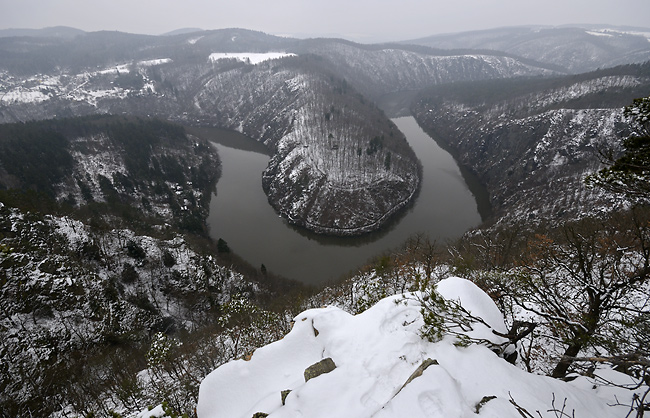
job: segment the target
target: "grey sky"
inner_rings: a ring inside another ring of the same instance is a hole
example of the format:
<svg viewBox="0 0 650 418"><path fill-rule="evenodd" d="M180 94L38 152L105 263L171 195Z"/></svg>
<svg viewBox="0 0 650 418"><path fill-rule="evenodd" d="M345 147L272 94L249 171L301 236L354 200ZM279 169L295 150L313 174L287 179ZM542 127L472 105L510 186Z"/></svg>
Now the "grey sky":
<svg viewBox="0 0 650 418"><path fill-rule="evenodd" d="M230 0L0 0L0 28L38 28L63 25L90 31L101 30L116 30L133 33L160 34L180 28L193 27L212 29L235 27L252 29L280 35L301 36L339 36L363 42L410 39L434 34L519 25L556 25L580 23L600 23L648 27L650 15L650 0Z"/></svg>

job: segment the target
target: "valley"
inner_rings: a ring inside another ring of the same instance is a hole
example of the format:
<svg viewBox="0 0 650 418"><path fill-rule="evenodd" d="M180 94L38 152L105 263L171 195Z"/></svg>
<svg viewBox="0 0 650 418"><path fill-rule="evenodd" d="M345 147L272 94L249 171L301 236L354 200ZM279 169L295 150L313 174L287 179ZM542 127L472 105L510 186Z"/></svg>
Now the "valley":
<svg viewBox="0 0 650 418"><path fill-rule="evenodd" d="M399 130L405 134L411 146L422 161L422 185L412 203L381 230L361 237L325 237L292 227L271 209L260 183L260 176L268 162L268 157L260 152L248 151L217 145L223 163L223 172L212 200L208 222L213 239L223 238L233 250L253 265L264 265L268 270L298 281L317 286L334 282L340 277L353 272L378 255L399 247L410 237L420 234L442 242L458 238L469 228L477 226L481 222L475 198L470 192L455 161L419 128L412 116L393 119ZM219 142L225 136L240 136L236 133L216 131L212 136L204 136ZM231 145L237 141L228 141Z"/></svg>
<svg viewBox="0 0 650 418"><path fill-rule="evenodd" d="M79 69L73 48L67 56L70 62L48 63L53 67L38 76L25 76L12 65L42 47L28 44L23 53L8 49L5 54L6 72L2 78L0 120L6 122L103 113L129 113L144 117L155 116L190 125L217 126L237 130L267 146L274 154L263 176L264 190L276 211L291 223L317 233L342 236L357 235L377 230L413 199L420 181L418 160L403 137L370 99L407 89L418 89L433 84L486 79L547 75L555 74L543 64L526 62L498 55L454 55L421 48L365 46L338 40L291 40L240 30L210 32L196 41L189 35L174 37L165 42L144 37L101 39L118 49L130 41L147 52L128 63L108 64L106 55L94 56L91 50L86 51L100 67ZM291 55L280 59L276 53L250 63L234 58L210 59L217 50L236 51L242 48L277 48ZM176 57L188 49L193 53L192 59ZM69 48L72 41L60 41L59 48ZM87 40L108 35L92 34Z"/></svg>
<svg viewBox="0 0 650 418"><path fill-rule="evenodd" d="M648 407L647 367L650 224L646 200L616 191L628 175L644 184L646 166L616 176L614 188L584 179L631 150L648 135L643 103L634 101L650 93L649 37L642 32L593 26L588 28L508 28L419 39L411 42L364 45L340 39L298 39L242 29L225 29L155 36L73 30L21 31L0 38L0 372L0 417L123 416L133 418L188 415L221 416L205 396L229 367L265 373L276 369L258 358L285 359L296 344L311 348L284 388L275 377L261 379L250 400L224 399L247 416L296 416L287 411L317 411L324 398L310 396L328 377L302 382L303 370L328 353L340 367L330 377L370 369L385 376L384 363L367 359L369 349L400 373L385 386L361 379L367 390L344 391L362 414L429 416L434 406L450 415L523 416L555 404L555 391L564 391L575 413L640 412ZM476 364L485 373L500 373L499 394L473 392L454 361ZM397 352L384 353L380 344L358 351L360 329L370 342L402 336ZM433 382L431 372L446 379L438 397L419 389L419 382ZM539 398L540 374L553 377L553 400ZM499 334L480 335L496 317ZM514 401L508 389L524 388ZM632 381L613 389L614 379ZM232 388L252 384L242 377ZM475 312L492 312L488 322Z"/></svg>

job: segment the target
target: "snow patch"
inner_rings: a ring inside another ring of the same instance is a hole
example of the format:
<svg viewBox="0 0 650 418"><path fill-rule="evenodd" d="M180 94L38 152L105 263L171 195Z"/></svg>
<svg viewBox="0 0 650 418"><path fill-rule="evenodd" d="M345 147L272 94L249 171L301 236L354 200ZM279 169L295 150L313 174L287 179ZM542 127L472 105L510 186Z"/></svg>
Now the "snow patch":
<svg viewBox="0 0 650 418"><path fill-rule="evenodd" d="M4 94L0 100L3 104L22 103L40 103L50 99L50 96L46 94L39 90L29 90L17 89L19 90L10 91Z"/></svg>
<svg viewBox="0 0 650 418"><path fill-rule="evenodd" d="M173 62L170 58L164 58L162 59L157 59L141 61L138 64L139 66L146 67L159 65Z"/></svg>
<svg viewBox="0 0 650 418"><path fill-rule="evenodd" d="M612 36L617 35L625 35L638 36L645 37L650 43L650 32L642 31L631 31L611 29L605 29L598 31L588 31L587 33L594 35L599 32L602 35L608 35Z"/></svg>
<svg viewBox="0 0 650 418"><path fill-rule="evenodd" d="M604 31L586 31L586 33L593 36L608 37L614 37L614 35L610 33L608 33Z"/></svg>

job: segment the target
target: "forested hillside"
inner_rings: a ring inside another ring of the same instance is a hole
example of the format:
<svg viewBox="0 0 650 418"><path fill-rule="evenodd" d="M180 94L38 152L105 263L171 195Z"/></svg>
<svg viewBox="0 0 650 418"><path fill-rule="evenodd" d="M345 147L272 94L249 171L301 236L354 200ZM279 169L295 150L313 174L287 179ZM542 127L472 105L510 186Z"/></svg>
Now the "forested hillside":
<svg viewBox="0 0 650 418"><path fill-rule="evenodd" d="M649 408L650 215L648 211L648 98L650 87L650 64L629 65L569 76L564 74L610 58L597 47L572 56L577 45L605 46L614 61L635 58L626 52L638 39L606 33L588 33L577 44L556 45L558 57L575 56L576 62L564 63L524 53L555 37L534 37L516 57L513 52L436 50L424 46L364 45L333 39L297 40L237 29L154 36L62 30L61 36L0 36L0 417L82 417L224 416L423 416L576 417L643 416ZM265 145L272 157L260 180L274 210L294 225L327 235L357 235L384 228L386 221L412 202L421 186L418 157L385 112L413 114L420 125L485 185L493 211L488 222L449 243L419 234L323 289L310 289L243 262L223 239L209 239L206 218L221 169L216 149L191 127L220 127L238 131ZM499 38L521 31L496 31Z"/></svg>
<svg viewBox="0 0 650 418"><path fill-rule="evenodd" d="M450 82L553 74L552 70L534 63L500 55L443 54L427 48L369 47L338 40L301 41L274 37L245 30L226 30L159 38L106 33L85 34L72 40L48 39L50 49L45 50L39 42L25 38L22 42L0 39L0 56L6 56L1 83L0 120L6 122L101 113L155 116L188 124L208 125L236 129L268 146L275 153L264 175L264 188L273 207L290 222L317 232L338 235L354 235L378 229L395 213L412 200L419 183L417 160L401 135L368 98L376 98L387 93ZM267 52L275 49L294 56L258 62L246 62L233 58L211 59L214 53ZM104 53L99 55L92 45L102 45ZM33 75L24 75L27 69L31 65ZM34 57L40 50L43 63ZM51 55L52 48L61 50L59 54ZM92 58L83 62L83 53Z"/></svg>
<svg viewBox="0 0 650 418"><path fill-rule="evenodd" d="M632 63L642 63L650 59L650 47L647 28L618 27L602 25L576 25L572 27L530 26L509 27L476 31L437 35L405 42L409 44L423 45L434 48L449 49L468 48L482 50L498 51L542 62L571 73L578 73Z"/></svg>
<svg viewBox="0 0 650 418"><path fill-rule="evenodd" d="M143 410L149 403L164 398L177 410L189 409L201 378L213 367L276 335L237 330L243 320L234 313L243 306L258 310L245 317L249 323L258 315L271 322L279 317L262 309L277 292L291 294L299 285L288 286L268 272L263 275L231 254L226 243L214 243L206 237L205 216L220 169L215 150L203 141L185 134L183 127L156 120L102 116L0 125L0 241L0 354L2 367L0 417L45 416L55 413L110 415L112 409ZM165 360L155 351L156 343L172 337L189 343L183 356L198 354L190 350L212 352L209 364L184 371L179 382L169 386ZM215 354L213 345L202 346L197 333L207 331L229 349ZM151 375L137 377L137 372L150 365Z"/></svg>
<svg viewBox="0 0 650 418"><path fill-rule="evenodd" d="M413 105L413 111L419 123L454 154L459 162L475 172L488 189L496 220L505 224L515 220L560 219L575 218L621 207L624 203L621 199L584 187L585 176L601 167L601 152L619 147L621 139L631 134L628 120L623 117L623 107L631 103L631 99L645 94L650 86L650 67L646 66L628 66L564 78L544 80L506 82L489 82L439 87L423 91Z"/></svg>
<svg viewBox="0 0 650 418"><path fill-rule="evenodd" d="M219 171L219 162L215 150L204 141L186 136L182 127L157 120L144 120L98 116L79 119L68 119L0 125L0 185L5 189L33 190L72 207L107 208L126 217L151 217L161 223L169 223L194 232L204 233L210 195L214 189Z"/></svg>
<svg viewBox="0 0 650 418"><path fill-rule="evenodd" d="M418 46L392 44L365 46L337 40L311 40L300 44L296 49L298 53L302 51L322 57L325 61L324 65L332 65L333 69L367 97L375 100L383 95L396 92L421 89L433 85L491 79L505 79L521 77L544 76L561 73L554 67L530 60L497 52L462 50L447 51Z"/></svg>

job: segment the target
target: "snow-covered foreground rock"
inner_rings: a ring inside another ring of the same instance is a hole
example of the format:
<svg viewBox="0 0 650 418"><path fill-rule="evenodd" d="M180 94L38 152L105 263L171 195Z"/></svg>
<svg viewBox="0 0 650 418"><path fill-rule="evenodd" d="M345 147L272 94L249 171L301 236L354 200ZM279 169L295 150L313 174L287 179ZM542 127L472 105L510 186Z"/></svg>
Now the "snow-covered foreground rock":
<svg viewBox="0 0 650 418"><path fill-rule="evenodd" d="M421 302L413 295L386 298L368 310L355 316L333 307L305 311L296 317L293 329L285 338L255 351L249 361L238 360L225 364L211 373L201 384L197 412L200 418L237 417L250 418L259 412L274 417L465 417L522 417L516 406L534 414L539 411L545 416L556 416L548 410L566 405L564 411L579 417L608 417L625 415L626 407L612 407L613 399L602 398L582 380L579 388L569 383L528 373L507 362L485 346L476 344L466 347L456 346L451 335L434 344L420 337L420 329L424 324L421 312ZM495 330L505 332L503 317L489 297L469 281L458 278L449 278L439 283L438 292L448 300L460 301L464 309L481 318ZM487 326L478 324L469 335L474 338L486 338L495 343L502 342ZM305 380L305 370L318 362L327 363L335 369Z"/></svg>

